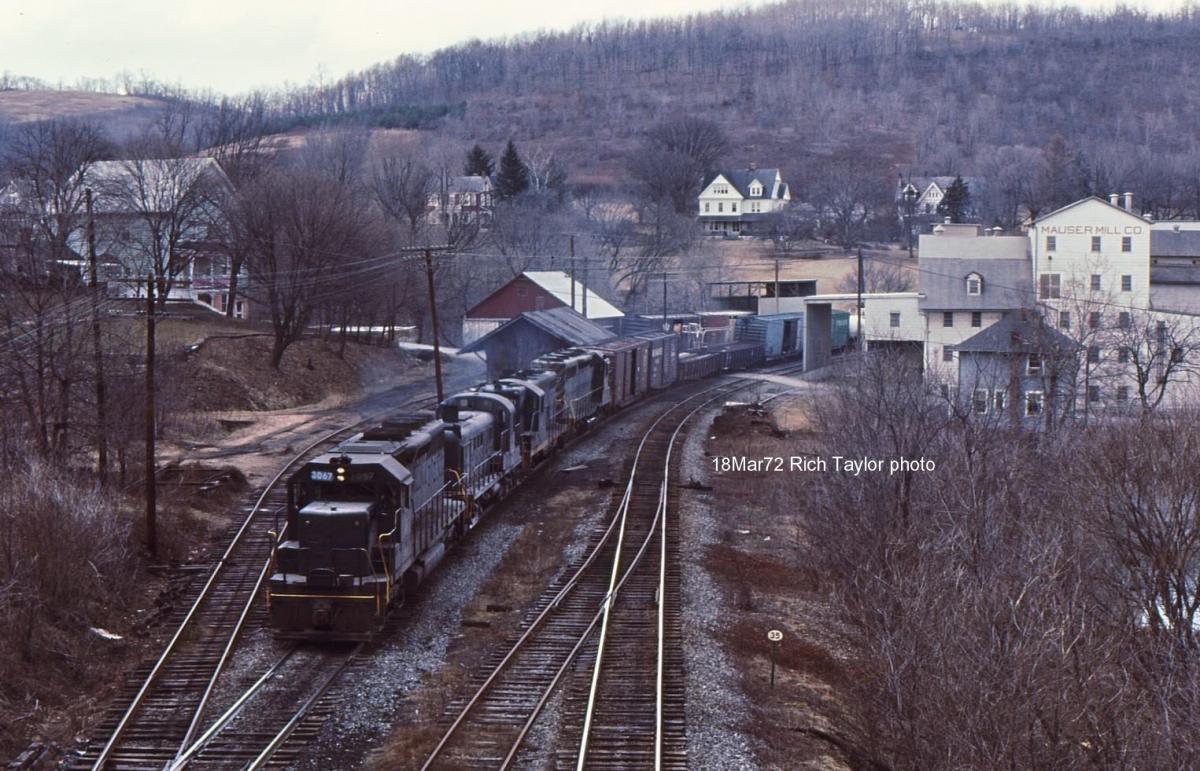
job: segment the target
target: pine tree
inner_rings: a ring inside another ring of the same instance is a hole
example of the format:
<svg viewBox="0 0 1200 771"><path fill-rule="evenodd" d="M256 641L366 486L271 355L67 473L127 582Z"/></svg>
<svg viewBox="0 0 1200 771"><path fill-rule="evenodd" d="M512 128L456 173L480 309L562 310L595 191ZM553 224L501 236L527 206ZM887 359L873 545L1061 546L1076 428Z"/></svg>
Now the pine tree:
<svg viewBox="0 0 1200 771"><path fill-rule="evenodd" d="M965 215L969 207L970 199L969 187L960 176L956 176L938 206L938 214L945 216L949 216L952 223L959 223Z"/></svg>
<svg viewBox="0 0 1200 771"><path fill-rule="evenodd" d="M1037 184L1037 195L1040 211L1044 213L1059 208L1078 198L1072 171L1074 155L1061 135L1055 134L1043 150L1042 166Z"/></svg>
<svg viewBox="0 0 1200 771"><path fill-rule="evenodd" d="M529 186L529 177L527 169L522 161L512 140L510 139L500 160L499 169L495 183L495 195L501 199L511 199L523 193Z"/></svg>
<svg viewBox="0 0 1200 771"><path fill-rule="evenodd" d="M464 168L464 174L470 176L479 176L490 177L495 168L494 162L489 153L476 143L467 153Z"/></svg>

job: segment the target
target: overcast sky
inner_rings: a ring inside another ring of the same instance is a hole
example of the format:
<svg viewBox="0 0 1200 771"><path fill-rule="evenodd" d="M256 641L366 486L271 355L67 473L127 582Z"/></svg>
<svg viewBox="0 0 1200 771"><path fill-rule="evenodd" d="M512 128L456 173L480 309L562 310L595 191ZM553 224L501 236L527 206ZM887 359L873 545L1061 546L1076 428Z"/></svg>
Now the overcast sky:
<svg viewBox="0 0 1200 771"><path fill-rule="evenodd" d="M110 78L121 72L146 73L158 80L233 94L262 86L309 83L321 76L328 80L404 53L427 52L467 39L500 37L540 29L564 29L583 21L664 16L761 4L767 0L479 0L421 1L401 0L0 0L0 71L71 84L81 77ZM1152 7L1174 5L1176 0L1135 0L1132 4ZM1115 0L1081 0L1084 5L1108 8Z"/></svg>

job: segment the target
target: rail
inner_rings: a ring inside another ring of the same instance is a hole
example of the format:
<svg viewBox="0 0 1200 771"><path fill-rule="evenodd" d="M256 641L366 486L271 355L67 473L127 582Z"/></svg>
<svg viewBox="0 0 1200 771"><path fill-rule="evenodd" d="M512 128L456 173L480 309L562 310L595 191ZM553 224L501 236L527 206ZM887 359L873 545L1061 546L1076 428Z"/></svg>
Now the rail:
<svg viewBox="0 0 1200 771"><path fill-rule="evenodd" d="M265 486L214 567L201 590L116 725L92 767L94 771L103 769L133 718L139 712L148 694L200 610L209 599L224 569L250 529L251 525L270 493L289 470L318 446L396 408L377 411L349 426L342 426L327 432L307 444L281 467ZM271 564L273 552L268 557L229 637L216 667L193 714L176 758L188 747L199 726L199 722L219 676L226 665ZM408 401L425 401L429 395L422 394Z"/></svg>
<svg viewBox="0 0 1200 771"><path fill-rule="evenodd" d="M583 562L545 607L530 623L461 709L421 766L422 771L428 771L448 747L452 739L472 712L476 709L511 662L580 582L587 571L599 557L619 526L623 528L636 481L638 465L648 440L660 423L679 407L714 391L722 391L698 406L684 418L684 422L705 406L725 395L731 388L730 383L723 383L688 396L661 413L643 435L635 452L630 475L616 512ZM614 579L601 607L556 672L526 720L500 767L506 770L514 760L517 752L554 689L601 618L609 599L615 591L619 591L630 574L627 570L619 581ZM639 552L637 561L649 543L647 538Z"/></svg>
<svg viewBox="0 0 1200 771"><path fill-rule="evenodd" d="M675 443L681 430L695 414L726 394L722 393L710 398L694 408L678 422L669 439L666 450L658 506L646 537L620 581L614 584L605 598L603 609L603 620L586 708L576 767L578 771L582 771L585 765L589 739L600 677L608 620L618 592L640 564L658 529L661 543L660 575L657 592L658 606L656 661L655 770L661 769L663 681L663 664L665 649L665 611L667 548L667 512L670 466ZM614 581L620 562L621 554L619 548L614 556ZM736 390L740 385L727 390Z"/></svg>
<svg viewBox="0 0 1200 771"><path fill-rule="evenodd" d="M323 681L303 703L283 727L275 735L255 758L245 767L247 771L257 771L264 766L284 743L300 722L342 673L361 652L365 644L360 643L350 652L342 663L327 677Z"/></svg>

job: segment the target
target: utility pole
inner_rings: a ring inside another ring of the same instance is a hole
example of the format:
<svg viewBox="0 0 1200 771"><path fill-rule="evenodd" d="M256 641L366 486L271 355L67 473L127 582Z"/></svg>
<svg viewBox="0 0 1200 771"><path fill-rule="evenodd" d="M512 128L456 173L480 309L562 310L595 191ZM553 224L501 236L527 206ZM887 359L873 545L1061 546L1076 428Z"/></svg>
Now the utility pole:
<svg viewBox="0 0 1200 771"><path fill-rule="evenodd" d="M857 347L860 352L865 350L865 332L863 320L863 300L862 298L864 286L863 275L863 255L861 247L857 250L857 299L856 304L858 327L858 342Z"/></svg>
<svg viewBox="0 0 1200 771"><path fill-rule="evenodd" d="M443 382L440 353L439 333L432 259L432 248L426 247L424 251L424 258L425 262L429 303L433 341L435 375L437 400L439 404L444 400Z"/></svg>
<svg viewBox="0 0 1200 771"><path fill-rule="evenodd" d="M147 300L146 354L145 403L145 518L147 546L151 559L157 559L155 454L155 327L154 292L153 275L148 273L146 278Z"/></svg>
<svg viewBox="0 0 1200 771"><path fill-rule="evenodd" d="M576 290L575 289L575 274L576 268L575 261L574 234L569 234L570 281L570 308L575 311ZM586 292L586 288L583 290Z"/></svg>
<svg viewBox="0 0 1200 771"><path fill-rule="evenodd" d="M663 285L663 297L662 301L663 315L663 331L666 331L667 327L667 287L668 275L665 271L662 273Z"/></svg>
<svg viewBox="0 0 1200 771"><path fill-rule="evenodd" d="M396 333L397 292L397 284L393 281L391 288L391 295L390 318L388 334L388 339L389 345L394 346Z"/></svg>
<svg viewBox="0 0 1200 771"><path fill-rule="evenodd" d="M587 295L588 291L587 287L589 278L588 273L588 259L585 255L583 259L583 269L582 290L583 294L582 301L582 314L586 319L588 316L588 299Z"/></svg>
<svg viewBox="0 0 1200 771"><path fill-rule="evenodd" d="M776 254L774 261L774 283L775 305L775 312L777 315L780 311L780 300L779 259Z"/></svg>
<svg viewBox="0 0 1200 771"><path fill-rule="evenodd" d="M92 305L92 325L95 375L96 381L98 476L100 486L104 487L107 481L108 459L105 382L99 304L99 291L93 208L93 197L91 188L85 188L85 200L87 219L87 244L89 264L89 274Z"/></svg>

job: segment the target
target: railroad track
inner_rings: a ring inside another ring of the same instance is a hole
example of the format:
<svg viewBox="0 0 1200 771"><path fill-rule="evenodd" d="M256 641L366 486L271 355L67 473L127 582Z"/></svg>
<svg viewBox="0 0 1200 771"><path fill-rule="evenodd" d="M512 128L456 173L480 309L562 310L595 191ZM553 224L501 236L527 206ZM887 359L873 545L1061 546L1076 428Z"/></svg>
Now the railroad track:
<svg viewBox="0 0 1200 771"><path fill-rule="evenodd" d="M278 524L275 513L285 505L285 481L296 468L331 444L386 412L419 406L420 397L379 412L356 423L326 433L295 454L245 510L245 519L229 533L229 546L202 582L198 581L191 604L172 618L177 630L154 664L134 671L117 703L97 729L108 741L83 748L66 763L68 769L145 769L286 767L298 760L306 744L315 738L323 722L348 695L345 673L360 661L361 646L340 650L324 646L300 652L301 645L291 647L254 685L239 694L218 693L217 684L244 630L265 624L265 608L256 601L269 568L271 529ZM570 579L557 585L557 591L534 612L573 607L597 609L610 594L602 586ZM480 711L483 723L511 725L527 704L523 686L516 687L523 693L506 696L496 688L497 702ZM571 662L601 618L595 611L579 630L571 630L570 612L554 627L566 633L580 632L566 660ZM604 537L612 553L601 555L597 550L567 575L585 573L595 565L620 563L622 552ZM513 754L565 670L565 664L555 672L548 690L543 691L513 748ZM633 511L638 522L643 503L634 501L632 479L622 508ZM662 417L703 394L730 389L726 384L693 392ZM682 738L682 686L676 723ZM627 535L631 539L643 536L634 524ZM652 440L651 452L661 452L658 439ZM553 660L562 659L561 652L550 651ZM217 706L228 709L216 717Z"/></svg>
<svg viewBox="0 0 1200 771"><path fill-rule="evenodd" d="M450 703L443 717L444 734L421 769L508 768L516 761L531 728L571 667L595 672L595 687L581 700L568 695L566 733L575 748L559 755L559 766L636 768L686 768L683 699L683 663L680 649L679 578L673 529L666 527L675 440L688 419L705 406L745 386L741 379L671 395L675 403L659 415L645 432L626 472L627 482L606 525L593 536L591 549L544 592L522 622L517 638L492 654L472 682L474 695ZM591 647L598 633L600 647Z"/></svg>
<svg viewBox="0 0 1200 771"><path fill-rule="evenodd" d="M94 743L72 757L65 766L69 769L163 769L175 763L205 732L204 720L218 690L217 685L243 632L265 622L265 607L256 602L268 572L273 529L280 523L277 514L286 504L286 480L300 465L337 441L385 413L427 404L429 397L424 394L351 424L325 433L297 452L244 509L245 517L228 535L228 546L202 582L198 582L189 606L171 618L176 630L154 664L139 668L129 677L115 705L97 727L98 734L108 737L104 744ZM228 758L248 752L245 748L233 748L231 741L223 741L188 759L207 766L224 752ZM337 671L347 663L327 650L323 657L332 660ZM255 733L255 754L267 746ZM220 761L217 766L229 768L228 762ZM306 677L303 682L311 686L314 680Z"/></svg>

